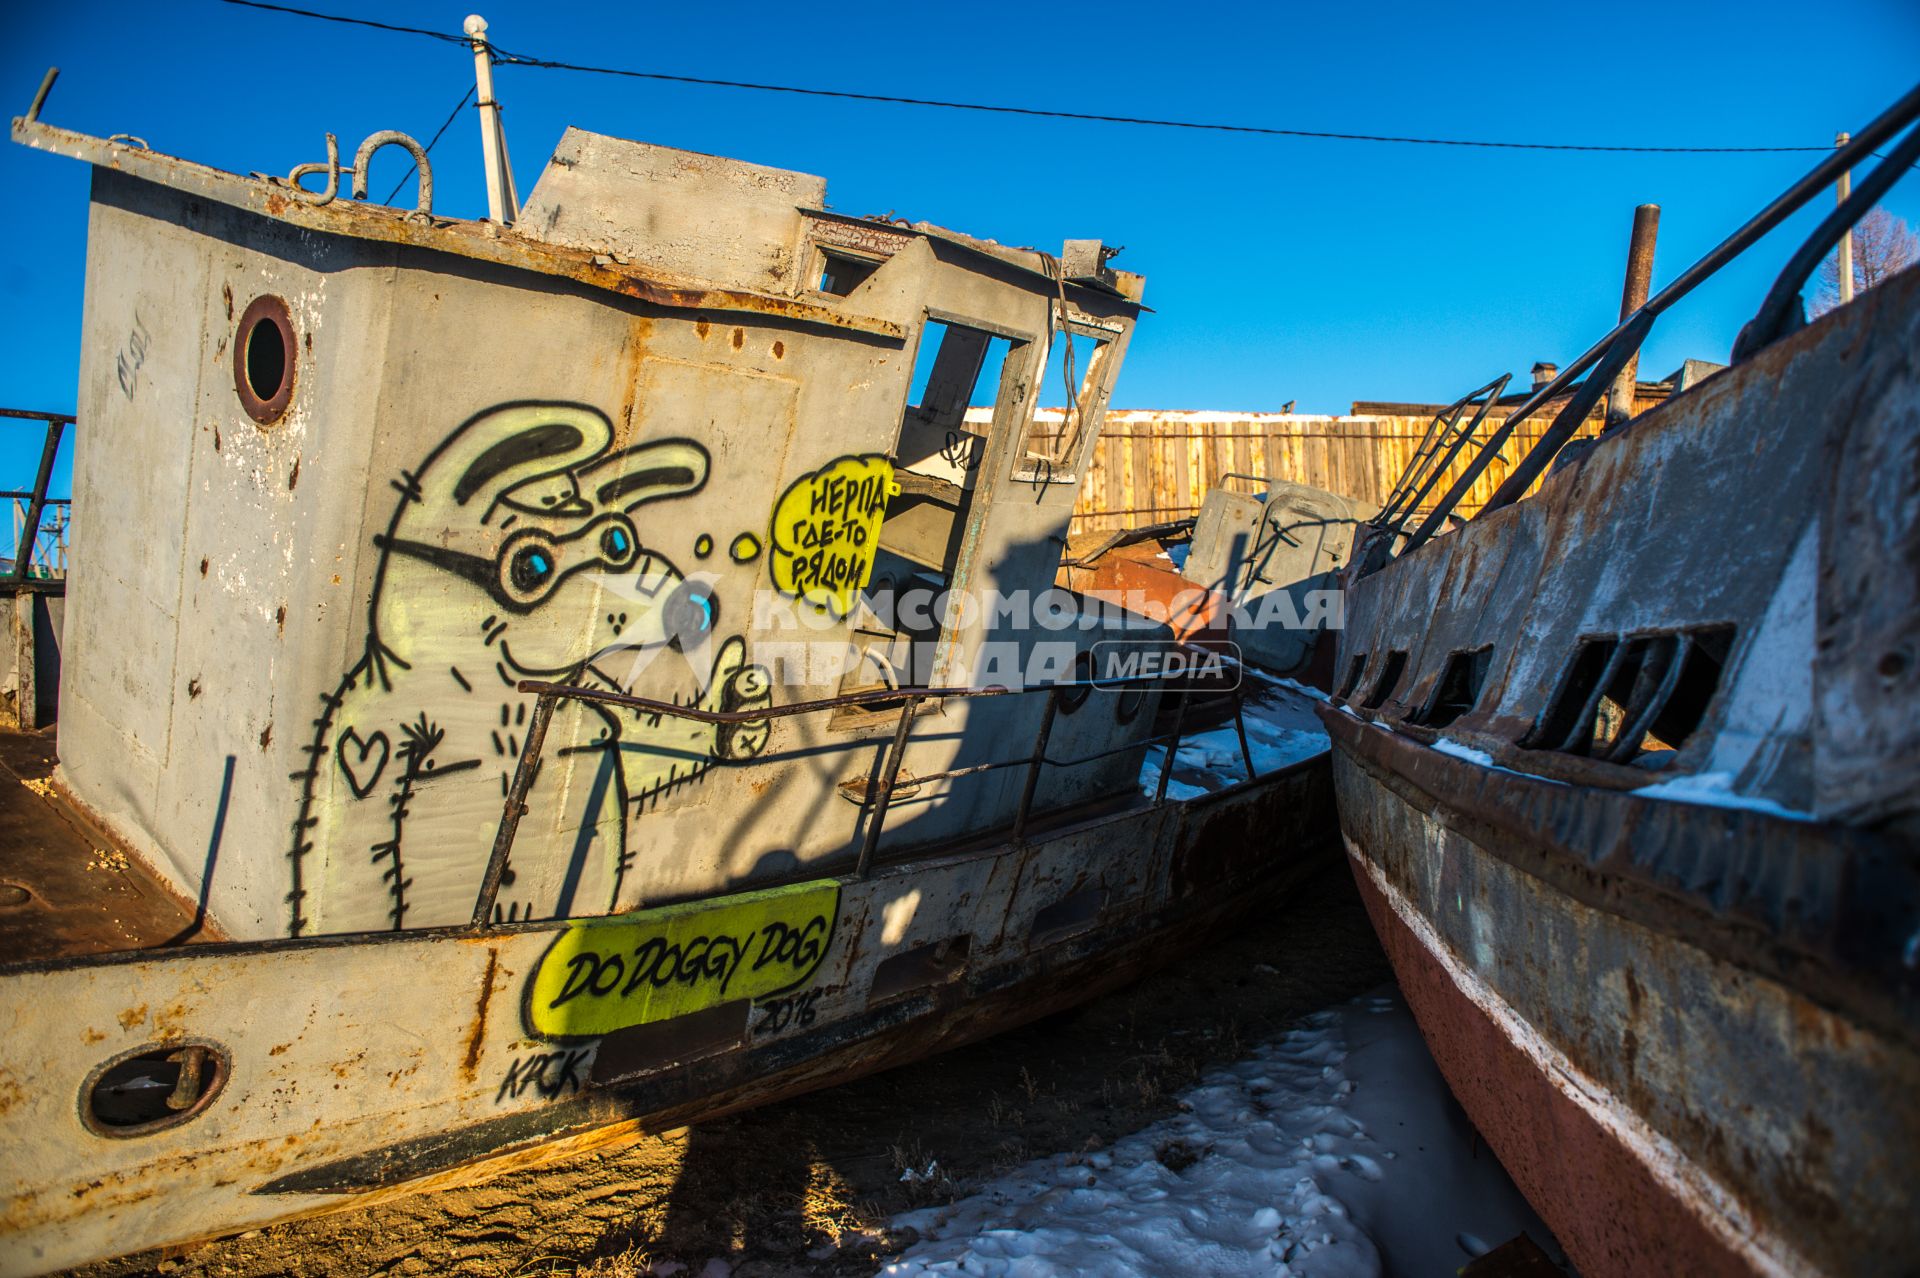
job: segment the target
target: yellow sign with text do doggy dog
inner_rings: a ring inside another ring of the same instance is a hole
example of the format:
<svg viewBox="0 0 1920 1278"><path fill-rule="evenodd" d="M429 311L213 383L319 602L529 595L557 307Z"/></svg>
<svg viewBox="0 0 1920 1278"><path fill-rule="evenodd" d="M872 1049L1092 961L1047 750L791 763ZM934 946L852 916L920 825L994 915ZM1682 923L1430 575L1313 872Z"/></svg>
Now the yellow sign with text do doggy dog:
<svg viewBox="0 0 1920 1278"><path fill-rule="evenodd" d="M666 1020L730 1002L764 997L798 986L811 978L825 954L837 913L839 884L829 880L768 889L573 924L561 933L540 961L527 992L526 1017L532 1034L549 1038L597 1037L628 1027Z"/></svg>

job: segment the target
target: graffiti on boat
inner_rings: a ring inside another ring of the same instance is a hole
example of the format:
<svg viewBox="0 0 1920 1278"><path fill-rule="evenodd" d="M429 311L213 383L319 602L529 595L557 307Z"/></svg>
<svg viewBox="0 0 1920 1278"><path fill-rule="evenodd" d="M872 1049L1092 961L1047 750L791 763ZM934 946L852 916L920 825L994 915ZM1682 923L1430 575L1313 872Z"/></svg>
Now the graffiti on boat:
<svg viewBox="0 0 1920 1278"><path fill-rule="evenodd" d="M720 637L722 605L710 579L686 573L644 541L633 517L641 507L698 493L709 480L709 452L690 438L657 439L615 449L609 417L586 404L516 401L469 417L395 486L400 496L378 547L365 648L315 719L290 850L289 933L378 930L464 921L505 795L523 753L530 699L516 689L527 678L623 690L647 664L670 652L687 665L690 689L674 698L711 710L750 710L771 705L770 681L738 633ZM495 911L501 921L614 911L635 855L628 825L668 790L696 780L717 763L754 757L768 741L767 720L720 726L569 701L556 713L536 768L523 832L550 831L517 844Z"/></svg>
<svg viewBox="0 0 1920 1278"><path fill-rule="evenodd" d="M890 461L878 453L841 458L797 480L780 498L773 511L769 571L776 589L838 619L852 613L855 595L870 582L879 545L879 530L890 498L900 492Z"/></svg>
<svg viewBox="0 0 1920 1278"><path fill-rule="evenodd" d="M573 924L555 939L528 982L524 1010L528 1033L548 1040L596 1037L624 1028L671 1019L727 1003L770 997L797 989L815 975L833 935L840 893L837 881L821 880Z"/></svg>

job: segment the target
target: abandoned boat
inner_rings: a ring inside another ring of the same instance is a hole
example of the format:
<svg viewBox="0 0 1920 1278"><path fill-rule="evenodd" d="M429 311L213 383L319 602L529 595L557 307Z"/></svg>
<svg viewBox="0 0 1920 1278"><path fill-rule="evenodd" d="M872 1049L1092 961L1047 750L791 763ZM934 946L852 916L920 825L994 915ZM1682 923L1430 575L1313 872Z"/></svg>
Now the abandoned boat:
<svg viewBox="0 0 1920 1278"><path fill-rule="evenodd" d="M1336 856L1325 738L1305 701L1273 683L1224 700L1247 766L1232 784L1190 785L1173 774L1206 709L1160 666L1100 679L1087 654L1100 645L1172 643L1169 630L1052 588L1076 487L1140 308L1141 278L1112 269L1098 241L1070 241L1058 257L936 228L827 213L820 178L569 129L521 210L504 180L489 188L512 225L435 214L428 157L403 134L369 138L351 170L361 197L371 152L399 144L420 166L417 210L347 199L332 138L317 192L291 180L243 177L41 122L38 100L14 139L93 166L85 322L58 703L58 771L0 803L48 826L8 870L40 922L17 930L0 974L1 1271L31 1274L473 1177L637 1129L676 1126L888 1066L1050 1013L1136 978ZM58 845L110 857L198 906L114 917L119 935L62 930L60 894L28 854ZM1259 715L1323 742L1264 772L1244 743ZM1035 417L1043 371L1077 367L1064 412ZM0 755L27 771L52 764L17 737ZM1031 597L1038 626L1003 605Z"/></svg>
<svg viewBox="0 0 1920 1278"><path fill-rule="evenodd" d="M1468 452L1458 410L1396 496L1433 484L1439 452L1474 459L1433 507L1393 501L1364 536L1350 575L1336 698L1320 711L1334 740L1337 805L1354 876L1436 1060L1466 1110L1583 1274L1907 1274L1920 1244L1920 653L1920 271L1909 270L1802 328L1800 289L1843 231L1920 157L1917 89L1607 336ZM1662 311L1873 150L1888 156L1794 255L1735 350L1735 365L1608 432L1517 501L1593 408ZM1477 518L1448 532L1446 517L1522 415L1571 390L1566 408Z"/></svg>
<svg viewBox="0 0 1920 1278"><path fill-rule="evenodd" d="M1344 593L1339 584L1358 537L1380 511L1373 504L1288 480L1245 474L1225 477L1258 486L1254 493L1221 485L1206 492L1197 516L1106 533L1086 532L1071 538L1057 578L1063 588L1161 621L1182 644L1220 652L1252 676L1305 690L1332 691L1335 641L1344 621Z"/></svg>

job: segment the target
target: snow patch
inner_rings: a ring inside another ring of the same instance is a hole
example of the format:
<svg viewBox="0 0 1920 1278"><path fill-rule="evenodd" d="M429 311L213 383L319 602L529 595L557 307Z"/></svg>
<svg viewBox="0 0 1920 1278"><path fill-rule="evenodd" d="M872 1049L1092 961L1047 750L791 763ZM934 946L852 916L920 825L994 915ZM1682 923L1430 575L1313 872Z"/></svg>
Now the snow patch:
<svg viewBox="0 0 1920 1278"><path fill-rule="evenodd" d="M1291 678L1275 675L1252 663L1242 662L1240 665L1242 670L1270 684L1304 696L1312 700L1323 702L1330 701L1329 695L1318 688L1303 684Z"/></svg>
<svg viewBox="0 0 1920 1278"><path fill-rule="evenodd" d="M1772 800L1737 793L1733 791L1734 777L1730 772L1706 772L1678 777L1631 791L1639 797L1755 811L1799 821L1812 821L1817 818L1812 814L1788 808Z"/></svg>
<svg viewBox="0 0 1920 1278"><path fill-rule="evenodd" d="M1195 798L1250 779L1234 725L1228 725L1182 737L1174 762L1174 775L1168 781L1167 797L1178 800ZM1253 765L1253 776L1261 776L1329 751L1331 741L1324 732L1285 727L1249 713L1244 716L1248 749ZM1167 751L1164 746L1148 750L1138 781L1143 795L1154 796Z"/></svg>
<svg viewBox="0 0 1920 1278"><path fill-rule="evenodd" d="M1432 748L1438 752L1472 762L1485 767L1495 767L1493 759L1489 753L1443 737L1432 743Z"/></svg>
<svg viewBox="0 0 1920 1278"><path fill-rule="evenodd" d="M1181 1098L1182 1112L1093 1153L1063 1154L1029 1163L954 1203L902 1214L892 1227L918 1229L922 1239L880 1271L891 1278L962 1274L993 1278L1049 1278L1054 1275L1207 1274L1358 1278L1385 1273L1449 1273L1470 1257L1469 1239L1502 1242L1524 1231L1553 1252L1554 1243L1452 1100L1398 992L1390 989L1312 1016L1247 1059L1208 1074Z"/></svg>
<svg viewBox="0 0 1920 1278"><path fill-rule="evenodd" d="M1556 779L1510 768L1497 764L1489 753L1443 736L1435 741L1429 747L1436 751L1498 772L1556 785L1566 784Z"/></svg>

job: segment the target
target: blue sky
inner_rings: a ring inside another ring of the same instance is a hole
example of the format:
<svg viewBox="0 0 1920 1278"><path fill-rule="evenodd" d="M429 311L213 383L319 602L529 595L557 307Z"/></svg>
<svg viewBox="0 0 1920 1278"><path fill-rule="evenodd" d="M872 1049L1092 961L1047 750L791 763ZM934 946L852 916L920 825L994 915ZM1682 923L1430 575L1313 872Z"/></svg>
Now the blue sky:
<svg viewBox="0 0 1920 1278"><path fill-rule="evenodd" d="M1499 373L1576 355L1615 321L1631 208L1644 200L1663 205L1656 289L1814 163L1816 156L1618 156L1486 151L1218 135L842 102L503 67L497 83L524 192L566 125L824 174L833 207L856 214L892 212L1043 249L1086 235L1127 246L1117 264L1146 274L1149 305L1113 400L1117 406L1340 412L1354 399L1448 400ZM740 0L726 6L573 4L477 0L502 48L568 61L906 95L1325 130L1569 142L1815 146L1869 119L1920 76L1920 6L1905 0L1806 4L1354 5L1011 7L904 5L830 12ZM44 118L90 134L136 133L157 149L232 170L280 173L323 157L327 130L347 148L381 127L429 137L471 82L471 57L451 45L198 1L147 3L12 3L0 21L0 95L9 116L23 111L48 64L64 68ZM88 183L85 167L6 144L0 152L10 231L0 243L0 405L70 410L76 400ZM1642 373L1662 375L1686 357L1719 359L1815 215L1804 213L1662 320L1649 341ZM435 150L438 212L484 214L477 124L469 108ZM469 9L458 4L312 0L305 6L454 32ZM27 482L38 447L0 424L0 488ZM1888 207L1920 224L1920 175L1896 188ZM375 164L376 197L398 180L405 158L389 150Z"/></svg>

